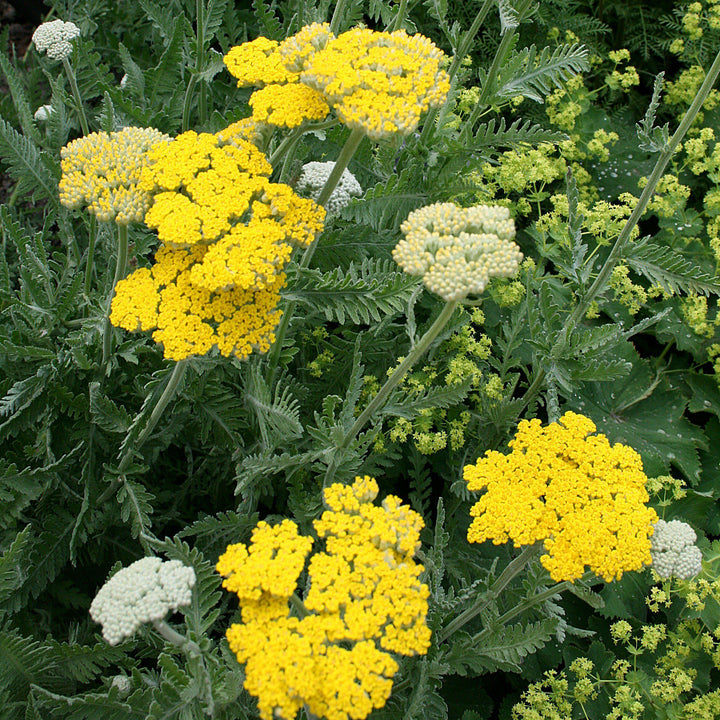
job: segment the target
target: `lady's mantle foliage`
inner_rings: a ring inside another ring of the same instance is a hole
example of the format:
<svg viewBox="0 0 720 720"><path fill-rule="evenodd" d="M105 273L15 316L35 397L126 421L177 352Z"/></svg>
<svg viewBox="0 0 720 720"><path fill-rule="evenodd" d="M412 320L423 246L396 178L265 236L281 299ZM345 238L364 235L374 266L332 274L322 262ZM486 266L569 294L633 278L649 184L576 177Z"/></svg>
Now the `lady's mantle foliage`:
<svg viewBox="0 0 720 720"><path fill-rule="evenodd" d="M326 551L313 554L308 567L309 587L302 604L294 593L314 540L298 534L297 524L287 519L273 528L262 521L253 532L250 545L231 545L217 563L217 571L226 577L222 585L239 596L243 623L231 625L226 636L239 661L246 664L245 689L258 697L261 718L294 718L304 704L315 715L333 720L361 719L386 703L392 689L392 677L399 668L391 653L409 655L426 653L430 642L430 631L425 624L429 588L418 580L424 568L412 559L419 548L419 533L424 524L420 516L393 496L388 496L379 507L373 504L378 492L377 482L366 475L349 486L333 484L323 492L328 510L313 524L320 539L325 539ZM300 606L299 618L290 612Z"/></svg>
<svg viewBox="0 0 720 720"><path fill-rule="evenodd" d="M226 65L240 86L265 85L249 99L257 121L293 128L305 119L323 119L330 106L344 124L376 140L396 134L406 135L416 130L421 115L429 109L443 105L449 90L449 76L439 68L445 56L429 39L419 34L410 36L403 31L383 32L357 28L334 37L327 24L314 23L281 43L263 38L232 48L225 57Z"/></svg>
<svg viewBox="0 0 720 720"><path fill-rule="evenodd" d="M648 496L641 458L633 449L618 443L611 446L604 434L592 435L597 428L589 418L567 411L559 421L543 428L540 420L521 420L509 455L490 450L474 465L465 466L464 477L471 491L486 491L471 510L473 520L468 531L469 542L482 542L491 538L496 545L512 540L516 547L543 541L546 552L540 560L555 580L574 580L582 577L586 566L608 582L620 578L625 571L638 570L652 561L650 536L658 515L646 505Z"/></svg>
<svg viewBox="0 0 720 720"><path fill-rule="evenodd" d="M100 589L90 607L91 618L103 626L103 636L108 643L115 645L134 634L141 625L148 622L161 620L171 611L190 605L196 578L193 568L184 566L179 560L163 561L156 557L145 557L120 570Z"/></svg>

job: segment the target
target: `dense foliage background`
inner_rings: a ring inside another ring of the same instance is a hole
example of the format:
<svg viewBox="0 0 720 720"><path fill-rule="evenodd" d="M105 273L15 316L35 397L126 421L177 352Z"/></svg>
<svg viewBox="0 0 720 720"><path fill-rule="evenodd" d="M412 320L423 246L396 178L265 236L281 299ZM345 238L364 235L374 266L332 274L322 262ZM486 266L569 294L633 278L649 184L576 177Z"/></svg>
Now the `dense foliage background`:
<svg viewBox="0 0 720 720"><path fill-rule="evenodd" d="M720 46L717 2L518 0L494 3L461 63L447 105L409 137L362 143L350 165L365 194L328 220L309 269L290 264L284 297L296 310L279 353L240 361L210 354L192 359L165 412L152 416L175 368L148 334L112 330L112 355L104 359L103 338L116 255L115 227L59 204L60 149L82 132L74 94L63 68L25 45L13 46L5 23L0 38L0 146L2 251L0 265L0 700L7 718L256 718L255 701L242 687L243 673L223 638L236 607L213 567L229 543L246 542L258 520L294 519L306 534L322 510L321 488L328 471L341 483L368 473L424 516L423 556L432 593L428 622L435 634L489 591L517 551L510 545L468 544L470 496L462 470L490 449L504 450L523 417L553 422L567 409L586 414L610 440L634 447L641 454L659 516L691 523L704 555L703 576L693 581L659 581L649 568L610 584L589 576L529 608L507 627L497 618L553 585L540 565L532 565L468 625L423 656L403 659L391 700L372 718L507 718L529 684L586 656L604 678L618 659L635 657L634 676L617 683L645 689L641 710L623 706L621 717L719 717L720 539L720 335L716 304L720 247L720 90L712 91L660 180L631 240L610 256L646 180L689 107ZM334 3L207 0L199 36L195 1L49 2L46 16L75 22L83 33L70 58L91 131L152 126L174 137L187 129L214 133L248 114L249 89L238 89L221 60L231 47L261 35L278 40L332 14ZM426 354L355 438L345 434L388 376L437 316L442 303L391 261L401 222L417 207L447 200L463 205L497 202L510 207L525 260L517 279L493 281L474 307L459 308ZM199 576L191 609L173 618L205 652L202 668L149 630L114 648L102 641L87 609L109 573L149 553L184 561ZM427 35L452 58L483 2L410 1L400 26ZM275 175L293 185L306 161L337 159L348 131L340 125L303 134ZM340 29L363 23L379 31L392 23L399 5L383 0L347 4ZM139 223L130 225L131 268L148 266L157 245L156 234ZM638 639L649 625L665 625L666 640L626 645L608 629L616 620L629 620ZM613 706L614 685L596 682L599 697L587 701L586 717L604 718ZM694 668L689 687L670 680L673 667ZM706 716L683 705L707 696ZM658 680L671 684L665 696L649 692ZM44 122L33 115L45 103L53 110ZM593 285L603 267L610 272L600 286ZM583 717L577 704L565 716Z"/></svg>

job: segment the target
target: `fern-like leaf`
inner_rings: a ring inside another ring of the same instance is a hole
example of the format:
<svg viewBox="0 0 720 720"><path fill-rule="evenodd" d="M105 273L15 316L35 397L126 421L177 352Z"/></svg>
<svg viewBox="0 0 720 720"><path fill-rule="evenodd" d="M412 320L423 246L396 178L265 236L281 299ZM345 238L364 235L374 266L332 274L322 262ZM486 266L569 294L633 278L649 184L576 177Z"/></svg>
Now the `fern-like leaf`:
<svg viewBox="0 0 720 720"><path fill-rule="evenodd" d="M589 69L588 49L579 44L559 46L553 50L548 45L538 53L534 44L511 55L500 70L494 87L488 99L490 104L519 96L523 96L541 103L546 96L576 74ZM487 76L482 72L481 77L482 84L487 82Z"/></svg>
<svg viewBox="0 0 720 720"><path fill-rule="evenodd" d="M681 254L675 249L654 244L647 239L642 239L631 245L624 258L624 262L632 269L647 278L652 284L660 286L667 291L675 292L679 291L701 293L705 295L720 294L720 284L714 276L704 270L696 263Z"/></svg>
<svg viewBox="0 0 720 720"><path fill-rule="evenodd" d="M369 324L380 321L385 316L396 314L404 310L417 283L414 278L396 270L395 264L388 260L366 259L359 264L353 263L346 269L337 268L325 274L311 268L302 270L293 286L283 295L304 305L317 312L322 312L327 320L344 324L348 319L357 324Z"/></svg>
<svg viewBox="0 0 720 720"><path fill-rule="evenodd" d="M28 526L18 533L13 541L0 558L0 617L8 610L7 602L11 596L23 583L25 576L25 569L23 565L25 560L30 539L30 527Z"/></svg>
<svg viewBox="0 0 720 720"><path fill-rule="evenodd" d="M0 157L7 165L7 171L17 182L17 192L26 193L34 197L46 197L56 209L59 205L59 199L57 187L59 181L60 171L58 162L40 150L32 140L20 134L6 121L0 118Z"/></svg>
<svg viewBox="0 0 720 720"><path fill-rule="evenodd" d="M120 511L123 522L130 524L132 536L136 538L147 535L152 523L149 515L153 512L152 503L154 496L150 493L139 483L124 478L116 496L117 501L120 505Z"/></svg>

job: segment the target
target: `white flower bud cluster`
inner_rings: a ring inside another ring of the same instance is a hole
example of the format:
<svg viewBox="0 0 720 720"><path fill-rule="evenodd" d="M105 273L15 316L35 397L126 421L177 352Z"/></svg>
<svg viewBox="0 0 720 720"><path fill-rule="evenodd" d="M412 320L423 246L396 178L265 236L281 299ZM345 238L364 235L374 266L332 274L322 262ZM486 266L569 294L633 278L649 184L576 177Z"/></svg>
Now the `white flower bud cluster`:
<svg viewBox="0 0 720 720"><path fill-rule="evenodd" d="M678 520L665 521L660 519L654 526L654 532L651 539L652 568L663 578L674 576L681 579L688 579L693 577L701 571L702 565L702 553L695 543L697 535L690 525Z"/></svg>
<svg viewBox="0 0 720 720"><path fill-rule="evenodd" d="M80 30L73 22L65 22L60 19L41 24L33 33L32 40L38 52L47 52L48 57L54 59L63 59L68 57L72 52L72 45L70 41L80 36Z"/></svg>
<svg viewBox="0 0 720 720"><path fill-rule="evenodd" d="M311 162L304 165L300 176L296 184L295 189L298 194L304 195L312 199L317 200L324 185L336 164L332 161L327 162ZM337 185L326 204L326 213L336 213L349 204L353 197L360 197L364 191L352 173L345 169Z"/></svg>
<svg viewBox="0 0 720 720"><path fill-rule="evenodd" d="M36 122L44 122L48 120L55 111L54 110L51 104L45 104L37 108L34 114L34 118Z"/></svg>
<svg viewBox="0 0 720 720"><path fill-rule="evenodd" d="M470 294L482 293L491 277L510 277L516 273L523 256L518 247L512 240L515 235L515 226L506 207L480 205L463 209L451 203L437 203L413 211L401 226L405 239L400 241L393 250L393 259L409 274L422 276L426 287L446 300L458 300Z"/></svg>
<svg viewBox="0 0 720 720"><path fill-rule="evenodd" d="M90 607L90 614L93 620L103 625L103 636L109 644L116 645L127 637L131 637L142 624L163 619L168 612L190 604L192 599L192 588L197 580L193 568L185 566L178 560L164 561L156 557L144 557L118 572L99 590Z"/></svg>

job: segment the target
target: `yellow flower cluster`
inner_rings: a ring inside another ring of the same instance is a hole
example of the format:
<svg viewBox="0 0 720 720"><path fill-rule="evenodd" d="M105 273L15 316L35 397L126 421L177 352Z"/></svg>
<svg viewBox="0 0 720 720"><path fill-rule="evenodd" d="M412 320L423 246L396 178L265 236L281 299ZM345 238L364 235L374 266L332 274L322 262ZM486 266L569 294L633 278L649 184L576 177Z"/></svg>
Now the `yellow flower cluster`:
<svg viewBox="0 0 720 720"><path fill-rule="evenodd" d="M404 31L378 32L365 28L357 28L334 37L327 24L313 23L281 43L263 38L232 48L224 59L228 69L241 86L261 85L266 87L254 93L250 100L255 121L286 127L295 127L308 119L323 119L332 107L342 122L374 139L400 134L405 135L415 130L423 112L443 104L449 90L449 76L440 66L445 56L429 39L421 35L410 36Z"/></svg>
<svg viewBox="0 0 720 720"><path fill-rule="evenodd" d="M405 239L400 241L393 250L393 258L408 274L422 276L426 287L446 300L458 300L472 293L481 293L491 277L510 277L517 272L522 255L518 247L512 240L515 235L514 221L509 218L509 210L503 207L479 205L463 209L452 203L437 203L411 212L401 226Z"/></svg>
<svg viewBox="0 0 720 720"><path fill-rule="evenodd" d="M360 129L374 140L396 134L407 135L416 129L421 115L431 107L439 107L444 103L449 89L449 76L440 67L445 55L429 39L419 34L411 36L401 30L390 33L373 31L366 28L355 28L328 42L324 49L310 57L301 76L302 82L322 92L343 123L354 129Z"/></svg>
<svg viewBox="0 0 720 720"><path fill-rule="evenodd" d="M118 284L111 308L111 323L129 330L154 330L153 338L164 345L166 358L179 359L206 352L216 345L222 354L245 358L253 351L266 352L274 340L274 330L280 318L279 291L285 280L284 270L294 246L308 246L323 226L325 211L311 200L298 197L289 186L268 181L272 169L263 155L250 140L256 128L243 120L214 135L188 131L170 142L151 148L137 188L153 197L153 203L145 216L145 224L156 230L163 244L152 269L140 269Z"/></svg>
<svg viewBox="0 0 720 720"><path fill-rule="evenodd" d="M102 221L112 221L126 225L133 221L142 221L152 199L152 195L139 186L141 172L148 164L150 160L148 152L151 148L165 145L171 138L153 128L127 127L120 131L109 133L97 132L72 141L61 150L62 164L62 175L59 185L60 201L66 208L75 209L85 206Z"/></svg>
<svg viewBox="0 0 720 720"><path fill-rule="evenodd" d="M390 653L410 655L427 652L431 634L425 623L429 590L418 578L424 567L413 562L423 522L420 516L391 495L379 506L372 504L379 490L375 479L359 476L351 486L332 485L323 492L328 510L313 524L320 539L325 539L325 551L313 554L308 566L309 588L302 603L294 593L314 540L300 535L294 522L285 520L275 528L261 522L253 532L250 545L231 545L218 561L217 570L224 577L223 586L240 597L242 623L232 625L227 632L228 643L240 662L245 664L245 689L257 697L262 720L294 718L303 705L316 716L333 720L360 720L387 702L398 665ZM289 613L292 607L300 609L300 618Z"/></svg>
<svg viewBox="0 0 720 720"><path fill-rule="evenodd" d="M118 283L111 307L110 323L130 331L154 331L152 336L155 341L163 344L165 358L180 360L190 356L205 354L216 345L222 355L245 359L253 352L267 352L275 339L274 331L281 317L281 311L277 308L280 298L279 292L286 279L284 273L276 276L274 283L260 290L237 289L220 292L213 292L193 282L193 273L209 250L201 245L188 249L161 247L158 251L152 268L140 268Z"/></svg>
<svg viewBox="0 0 720 720"><path fill-rule="evenodd" d="M281 45L276 41L262 37L232 48L224 58L228 70L238 81L239 88L257 85L262 87L251 95L249 103L253 111L252 119L257 123L289 128L296 128L306 120L322 120L328 115L329 107L319 92L299 82L300 74L286 66L285 56L294 48L298 53L307 55L314 50L313 41L317 35L329 37L329 31L323 30L326 26L315 23L288 39Z"/></svg>
<svg viewBox="0 0 720 720"><path fill-rule="evenodd" d="M624 571L638 570L652 561L650 553L652 526L658 519L654 510L646 506L648 496L641 458L632 448L620 444L610 445L604 434L592 435L597 428L589 418L567 411L558 422L542 427L541 420L521 421L515 438L509 444L513 451L508 455L489 450L475 465L465 466L464 477L471 491L486 491L471 510L473 520L468 531L469 542L482 542L490 538L496 545L512 540L516 547L543 541L546 552L540 559L555 581L574 580L582 576L586 566L607 581L620 578Z"/></svg>

